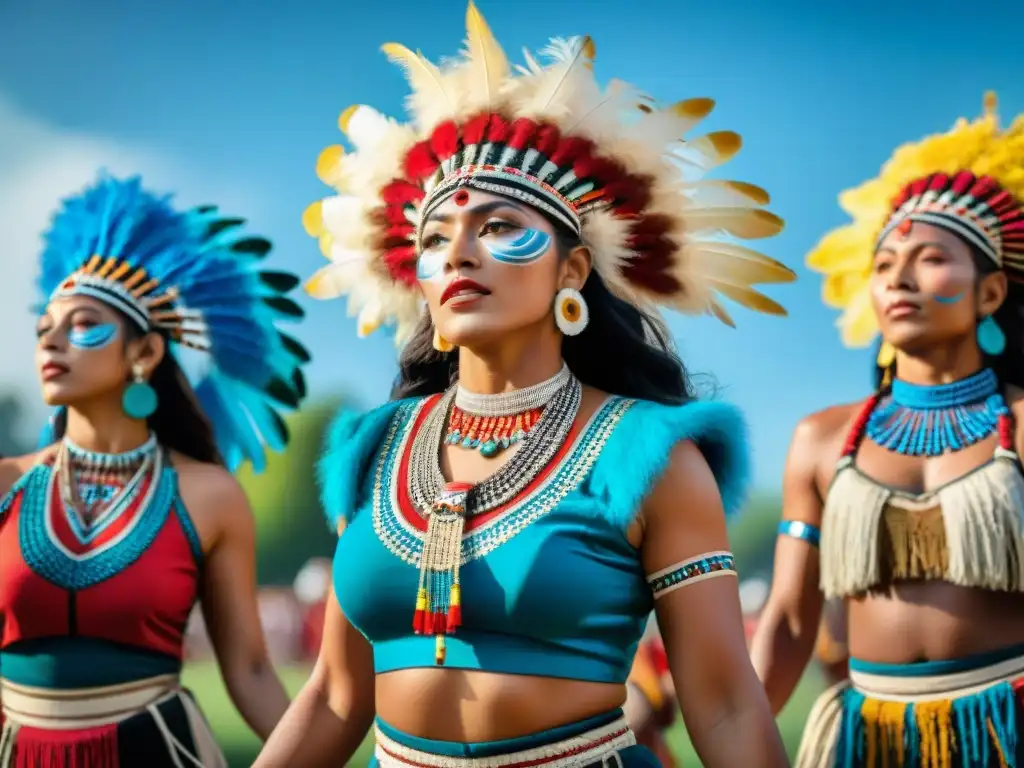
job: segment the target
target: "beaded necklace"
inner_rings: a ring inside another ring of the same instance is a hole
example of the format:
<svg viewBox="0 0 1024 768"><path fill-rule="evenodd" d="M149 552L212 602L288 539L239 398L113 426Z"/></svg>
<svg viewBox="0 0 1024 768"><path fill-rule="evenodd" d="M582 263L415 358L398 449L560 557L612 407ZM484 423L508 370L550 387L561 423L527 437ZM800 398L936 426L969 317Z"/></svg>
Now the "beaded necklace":
<svg viewBox="0 0 1024 768"><path fill-rule="evenodd" d="M159 470L159 450L155 434L150 436L146 442L131 451L117 454L107 454L86 450L65 437L58 447L54 460L54 471L57 476L60 497L72 527L80 538L88 539L92 530L120 514L132 503L144 481L155 470Z"/></svg>
<svg viewBox="0 0 1024 768"><path fill-rule="evenodd" d="M912 384L898 379L893 382L891 392L871 414L867 421L865 433L872 441L888 450L904 455L935 457L947 452L955 452L979 442L992 434L1009 411L999 388L998 380L993 370L985 369L967 378L947 384L930 386Z"/></svg>
<svg viewBox="0 0 1024 768"><path fill-rule="evenodd" d="M549 379L532 386L510 392L484 395L469 392L460 385L456 388L455 400L448 422L444 441L448 444L478 450L484 456L489 458L519 442L537 425L546 406L572 376L564 362L559 372Z"/></svg>
<svg viewBox="0 0 1024 768"><path fill-rule="evenodd" d="M526 396L509 392L521 404L531 405L530 399L546 396L549 400L532 429L521 437L522 445L516 453L492 475L477 485L446 481L441 470L439 450L445 439L445 430L458 397L458 387L452 388L433 406L413 440L408 481L410 501L427 520L413 620L415 634L435 635L435 662L443 665L445 658L445 636L455 632L462 622L459 572L462 559L462 536L466 518L502 507L527 488L567 440L582 401L582 384L563 367L556 390L548 380L541 391L532 386Z"/></svg>

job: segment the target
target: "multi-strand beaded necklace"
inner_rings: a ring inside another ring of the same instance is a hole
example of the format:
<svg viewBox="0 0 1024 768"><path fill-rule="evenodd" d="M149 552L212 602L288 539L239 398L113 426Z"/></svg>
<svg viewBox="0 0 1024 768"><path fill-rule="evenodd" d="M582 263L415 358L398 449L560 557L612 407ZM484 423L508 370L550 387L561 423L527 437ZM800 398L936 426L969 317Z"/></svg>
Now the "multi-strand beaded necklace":
<svg viewBox="0 0 1024 768"><path fill-rule="evenodd" d="M86 450L65 437L58 446L54 460L53 470L56 474L61 501L76 535L83 540L89 540L91 532L101 527L105 522L116 518L126 510L136 498L147 477L160 470L160 452L155 434L151 436L140 447L124 453L107 454Z"/></svg>
<svg viewBox="0 0 1024 768"><path fill-rule="evenodd" d="M564 367L551 379L521 390L493 395L472 394L456 386L446 392L427 416L413 440L408 481L409 498L427 521L413 624L415 633L436 636L436 663L445 662L445 635L453 633L462 623L459 571L463 556L462 537L466 519L498 509L522 493L564 445L576 418L582 397L582 384ZM492 456L518 442L517 451L492 475L477 485L446 481L441 470L439 450L443 443L479 450L483 456Z"/></svg>

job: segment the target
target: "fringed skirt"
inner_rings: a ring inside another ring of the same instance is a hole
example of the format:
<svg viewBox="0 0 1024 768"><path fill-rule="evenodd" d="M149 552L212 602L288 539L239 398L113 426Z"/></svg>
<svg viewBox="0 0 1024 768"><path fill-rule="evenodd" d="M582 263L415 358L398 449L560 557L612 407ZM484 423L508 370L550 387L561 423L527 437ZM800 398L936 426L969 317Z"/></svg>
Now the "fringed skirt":
<svg viewBox="0 0 1024 768"><path fill-rule="evenodd" d="M226 768L227 763L190 693L180 688L176 676L168 675L120 685L89 689L59 690L28 687L0 679L0 768L200 768Z"/></svg>
<svg viewBox="0 0 1024 768"><path fill-rule="evenodd" d="M376 743L374 760L369 765L374 768L588 768L607 768L615 765L621 768L660 768L658 761L648 749L638 745L620 710L605 715L524 737L484 743L464 743L427 740L403 734L378 719L375 728Z"/></svg>
<svg viewBox="0 0 1024 768"><path fill-rule="evenodd" d="M805 768L1024 768L1024 745L1019 737L1024 719L1024 646L958 660L895 665L850 660L850 679L830 688L821 696L809 716L795 766Z"/></svg>

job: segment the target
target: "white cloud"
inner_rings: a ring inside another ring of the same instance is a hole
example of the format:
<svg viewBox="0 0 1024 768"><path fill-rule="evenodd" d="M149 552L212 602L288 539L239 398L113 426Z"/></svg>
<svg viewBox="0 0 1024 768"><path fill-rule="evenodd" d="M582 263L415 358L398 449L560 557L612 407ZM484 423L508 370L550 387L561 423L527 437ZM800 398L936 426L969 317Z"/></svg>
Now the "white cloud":
<svg viewBox="0 0 1024 768"><path fill-rule="evenodd" d="M25 111L0 93L0 331L3 341L0 351L0 390L14 390L28 407L21 424L34 436L47 414L41 401L33 362L34 320L28 308L34 300L36 267L42 235L59 200L87 185L101 168L117 175L141 174L147 186L155 191L174 192L183 205L216 202L225 209L252 217L253 202L247 191L225 184L222 180L205 178L203 173L155 149L130 145L59 127Z"/></svg>

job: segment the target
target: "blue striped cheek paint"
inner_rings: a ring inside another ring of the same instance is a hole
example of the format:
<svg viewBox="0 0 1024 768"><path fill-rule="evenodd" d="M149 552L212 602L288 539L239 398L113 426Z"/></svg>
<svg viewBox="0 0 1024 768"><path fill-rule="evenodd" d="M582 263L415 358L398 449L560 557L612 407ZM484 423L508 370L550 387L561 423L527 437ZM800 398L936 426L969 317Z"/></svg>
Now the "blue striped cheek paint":
<svg viewBox="0 0 1024 768"><path fill-rule="evenodd" d="M933 297L935 301L943 304L953 304L961 300L965 296L965 291L962 291L952 296L948 297L934 295Z"/></svg>
<svg viewBox="0 0 1024 768"><path fill-rule="evenodd" d="M92 326L81 330L73 329L68 333L68 343L77 348L87 350L96 350L108 346L117 337L118 325L111 323Z"/></svg>
<svg viewBox="0 0 1024 768"><path fill-rule="evenodd" d="M507 238L492 238L484 239L484 246L496 260L505 263L523 265L535 261L545 254L550 247L552 238L545 232L533 229L525 229L513 239Z"/></svg>

